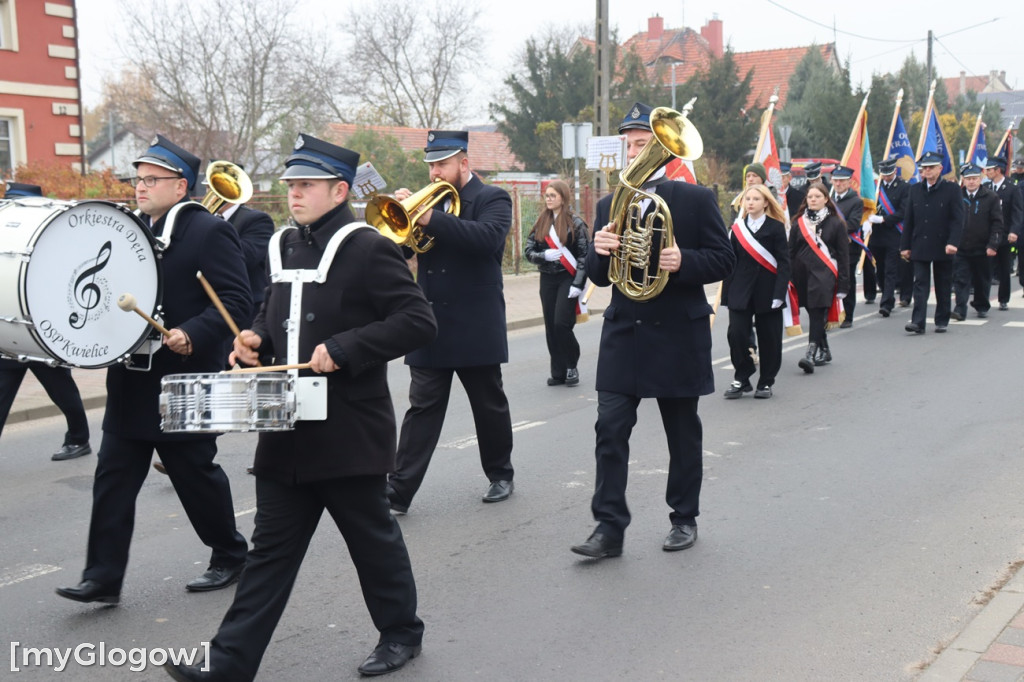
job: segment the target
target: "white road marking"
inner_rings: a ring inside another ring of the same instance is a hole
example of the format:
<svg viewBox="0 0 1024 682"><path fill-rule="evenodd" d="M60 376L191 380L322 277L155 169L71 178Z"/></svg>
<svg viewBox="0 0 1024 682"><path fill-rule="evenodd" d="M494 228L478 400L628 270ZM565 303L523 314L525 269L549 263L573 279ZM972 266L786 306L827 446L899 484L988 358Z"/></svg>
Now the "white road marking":
<svg viewBox="0 0 1024 682"><path fill-rule="evenodd" d="M1014 321L1009 322L1005 322L1003 326L1005 327L1020 328L1024 327L1024 322Z"/></svg>
<svg viewBox="0 0 1024 682"><path fill-rule="evenodd" d="M254 513L258 510L254 507L245 510L239 511L234 514L235 518Z"/></svg>
<svg viewBox="0 0 1024 682"><path fill-rule="evenodd" d="M59 566L40 564L32 564L5 574L0 575L0 588L9 586L51 573L62 570Z"/></svg>
<svg viewBox="0 0 1024 682"><path fill-rule="evenodd" d="M477 444L477 437L474 435L439 444L438 447L461 449L471 447ZM512 432L522 431L546 424L546 421L525 421L512 423Z"/></svg>

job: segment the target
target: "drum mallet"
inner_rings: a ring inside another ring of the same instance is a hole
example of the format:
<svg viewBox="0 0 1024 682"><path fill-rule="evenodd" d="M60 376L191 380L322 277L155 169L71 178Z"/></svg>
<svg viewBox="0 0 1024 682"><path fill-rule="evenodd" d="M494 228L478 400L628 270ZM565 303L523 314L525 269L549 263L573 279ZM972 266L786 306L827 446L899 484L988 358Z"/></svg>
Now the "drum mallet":
<svg viewBox="0 0 1024 682"><path fill-rule="evenodd" d="M117 303L118 307L125 311L129 312L133 311L146 320L151 325L159 331L164 337L170 337L170 332L164 327L138 307L136 298L131 293L126 293L119 296Z"/></svg>
<svg viewBox="0 0 1024 682"><path fill-rule="evenodd" d="M209 297L237 339L240 337L241 332L218 296L215 291L203 275L201 271L197 271L196 276L202 285Z"/></svg>

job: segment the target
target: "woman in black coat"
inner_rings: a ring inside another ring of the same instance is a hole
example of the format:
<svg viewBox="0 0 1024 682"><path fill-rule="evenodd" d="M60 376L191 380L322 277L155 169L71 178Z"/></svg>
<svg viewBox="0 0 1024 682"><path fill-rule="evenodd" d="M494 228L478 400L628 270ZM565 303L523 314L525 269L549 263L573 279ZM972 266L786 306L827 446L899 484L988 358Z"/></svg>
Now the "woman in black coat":
<svg viewBox="0 0 1024 682"><path fill-rule="evenodd" d="M562 385L575 386L580 382L577 365L580 354L580 348L573 331L576 321L577 303L586 281L584 262L589 242L589 230L584 221L571 211L569 186L564 180L555 180L549 183L544 193L545 206L526 241L525 256L531 263L537 264L540 272L540 295L550 361L550 376L547 381L548 386Z"/></svg>
<svg viewBox="0 0 1024 682"><path fill-rule="evenodd" d="M789 242L792 278L801 306L807 309L809 318L809 344L805 355L798 363L805 373L813 373L814 367L826 364L832 360L826 334L829 309L835 305L835 300L845 298L850 286L848 265L849 257L849 241L844 220L838 216L836 206L829 197L827 189L819 182L814 182L809 187L796 224L791 227Z"/></svg>
<svg viewBox="0 0 1024 682"><path fill-rule="evenodd" d="M749 379L757 370L748 348L752 327L756 324L757 340L760 351L760 371L755 398L770 398L775 378L781 366L783 323L783 308L790 276L790 262L783 210L765 185L754 185L746 189L742 195L743 217L734 225L730 239L736 258L736 267L723 284L722 304L729 309L729 323L727 335L734 372L734 380L724 395L731 400L754 390Z"/></svg>

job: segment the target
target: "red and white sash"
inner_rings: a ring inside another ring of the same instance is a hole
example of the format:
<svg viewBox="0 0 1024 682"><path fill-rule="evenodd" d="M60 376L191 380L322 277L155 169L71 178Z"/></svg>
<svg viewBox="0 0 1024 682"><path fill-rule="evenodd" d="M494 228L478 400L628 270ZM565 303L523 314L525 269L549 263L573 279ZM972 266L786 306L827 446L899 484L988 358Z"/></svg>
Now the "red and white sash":
<svg viewBox="0 0 1024 682"><path fill-rule="evenodd" d="M577 260L567 247L561 243L557 235L554 225L552 225L546 238L546 242L549 248L557 249L561 252L560 261L570 274L575 277L577 270ZM576 313L578 316L587 314L586 304L582 300L582 294L576 298Z"/></svg>
<svg viewBox="0 0 1024 682"><path fill-rule="evenodd" d="M830 270L836 279L836 294L838 286L838 268L837 261L829 254L827 249L808 224L804 216L799 216L798 225L801 231L801 235L815 254ZM839 298L834 295L828 314L826 325L827 329L833 328L842 322L845 315Z"/></svg>
<svg viewBox="0 0 1024 682"><path fill-rule="evenodd" d="M745 220L741 218L734 223L732 230L738 242L753 259L772 273L777 275L777 260L754 236L746 225ZM792 282L788 282L786 298L783 310L783 320L787 335L791 336L800 335L801 331L798 308L798 300L795 288Z"/></svg>

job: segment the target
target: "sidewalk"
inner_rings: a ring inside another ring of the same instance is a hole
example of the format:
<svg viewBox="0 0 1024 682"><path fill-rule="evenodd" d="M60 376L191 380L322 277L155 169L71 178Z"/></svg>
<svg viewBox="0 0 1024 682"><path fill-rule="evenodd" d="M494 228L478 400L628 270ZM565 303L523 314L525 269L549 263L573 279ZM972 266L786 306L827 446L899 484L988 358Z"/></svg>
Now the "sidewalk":
<svg viewBox="0 0 1024 682"><path fill-rule="evenodd" d="M956 637L919 676L918 682L1024 682L1024 573L1015 565L1008 581ZM504 288L508 331L543 325L539 297L539 274L535 272L521 275L506 275ZM15 422L60 415L59 411L29 371L15 400L8 421ZM105 370L72 370L86 409L102 408L105 401ZM610 302L612 288L596 288L589 302L590 322L600 324L600 314ZM715 285L707 287L710 298L716 292Z"/></svg>

